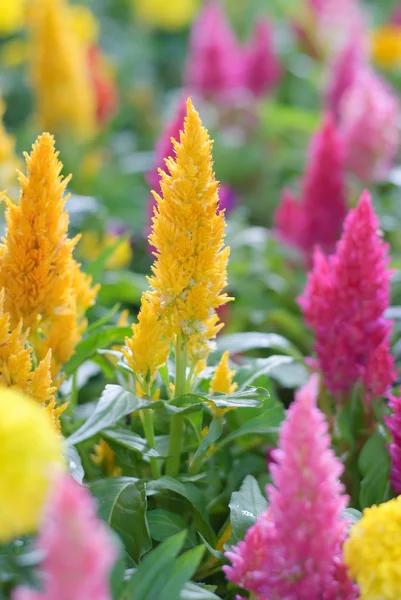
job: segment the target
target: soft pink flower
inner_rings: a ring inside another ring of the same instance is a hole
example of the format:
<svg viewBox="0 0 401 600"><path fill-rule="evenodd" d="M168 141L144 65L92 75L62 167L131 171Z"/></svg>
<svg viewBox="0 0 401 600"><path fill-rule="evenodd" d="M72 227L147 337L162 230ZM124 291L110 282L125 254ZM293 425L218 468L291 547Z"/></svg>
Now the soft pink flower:
<svg viewBox="0 0 401 600"><path fill-rule="evenodd" d="M46 507L42 527L37 540L37 549L44 554L40 580L43 591L36 591L23 586L17 587L13 593L12 600L111 600L109 585L109 574L117 555L117 550L107 526L97 518L95 502L86 488L78 484L69 476L65 475L57 481Z"/></svg>
<svg viewBox="0 0 401 600"><path fill-rule="evenodd" d="M351 87L355 80L359 71L365 67L365 63L366 57L361 45L357 38L352 37L349 42L342 47L339 51L331 60L328 69L328 79L325 94L325 101L328 109L338 118L340 105L342 99L346 91Z"/></svg>
<svg viewBox="0 0 401 600"><path fill-rule="evenodd" d="M389 399L389 405L393 412L390 417L385 417L385 421L391 433L391 443L389 447L389 451L391 459L391 471L390 480L394 491L397 495L401 495L401 397L391 396L390 394Z"/></svg>
<svg viewBox="0 0 401 600"><path fill-rule="evenodd" d="M332 117L329 113L325 118L322 126L312 139L309 152L307 169L302 187L301 197L299 201L287 189L283 193L282 200L276 212L275 219L276 228L280 237L303 251L308 263L317 244L326 252L332 252L340 236L343 223L346 213L346 203L344 179L344 150Z"/></svg>
<svg viewBox="0 0 401 600"><path fill-rule="evenodd" d="M247 89L256 97L261 97L273 89L276 85L280 76L280 66L273 46L271 28L269 22L265 20L259 20L255 26L253 35L250 42L244 51L244 75L245 79L244 86Z"/></svg>
<svg viewBox="0 0 401 600"><path fill-rule="evenodd" d="M398 128L399 102L388 86L377 74L367 68L359 70L353 83L343 95L339 109L339 116L340 130L343 136L346 153L347 168L364 181L370 181L382 178L390 168L397 153L400 139Z"/></svg>
<svg viewBox="0 0 401 600"><path fill-rule="evenodd" d="M315 20L316 37L325 54L331 56L338 53L352 39L357 40L359 44L363 44L366 33L366 20L359 0L308 0L309 7L311 10Z"/></svg>
<svg viewBox="0 0 401 600"><path fill-rule="evenodd" d="M199 15L192 28L190 40L190 45L185 77L186 86L192 91L206 97L223 97L230 96L234 90L242 87L243 79L243 63L240 49L233 31L219 2L215 0L208 0Z"/></svg>
<svg viewBox="0 0 401 600"><path fill-rule="evenodd" d="M346 576L342 558L342 545L346 536L347 522L341 517L349 499L344 494L344 486L338 481L344 467L330 448L330 438L325 417L316 406L318 390L318 375L313 375L305 386L298 391L295 401L290 407L281 429L278 448L274 453L275 462L270 467L273 483L265 488L270 502L267 510L248 531L244 540L226 554L233 566L223 567L228 578L236 584L254 593L259 600L278 598L289 600L309 600L321 598L328 600L350 600L356 597L354 586Z"/></svg>
<svg viewBox="0 0 401 600"><path fill-rule="evenodd" d="M364 385L366 398L383 396L394 379L394 362L389 349L392 323L383 316L389 305L391 272L388 268L388 245L383 243L379 234L379 223L371 205L369 194L365 192L355 210L350 211L345 221L343 234L335 254L326 258L319 249L315 251L314 264L305 289L299 300L306 322L315 333L315 348L320 368L324 375L325 382L331 392L339 397L344 393L348 393L357 382Z"/></svg>

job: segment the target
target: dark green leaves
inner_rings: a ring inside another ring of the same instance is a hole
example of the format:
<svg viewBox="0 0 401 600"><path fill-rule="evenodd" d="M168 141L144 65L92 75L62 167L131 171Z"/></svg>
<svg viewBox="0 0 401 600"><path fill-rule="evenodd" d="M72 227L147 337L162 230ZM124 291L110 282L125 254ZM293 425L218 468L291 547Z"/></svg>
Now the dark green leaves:
<svg viewBox="0 0 401 600"><path fill-rule="evenodd" d="M389 488L390 458L386 446L386 440L380 428L371 436L365 444L360 454L358 464L360 472L363 478L361 483L360 496L360 505L362 509L373 504L378 504L388 499Z"/></svg>
<svg viewBox="0 0 401 600"><path fill-rule="evenodd" d="M230 510L230 518L233 542L236 542L244 538L247 530L255 523L257 519L266 509L268 505L266 498L262 494L258 484L254 477L248 475L245 479L239 491L232 494L229 506Z"/></svg>
<svg viewBox="0 0 401 600"><path fill-rule="evenodd" d="M147 513L147 517L151 538L157 541L162 541L184 530L185 528L185 523L181 516L166 510L160 509L155 509Z"/></svg>
<svg viewBox="0 0 401 600"><path fill-rule="evenodd" d="M129 555L137 562L144 553L151 549L151 541L146 516L147 503L144 483L134 478L120 477L100 480L90 484L91 493L97 498L99 505L99 514L121 538Z"/></svg>

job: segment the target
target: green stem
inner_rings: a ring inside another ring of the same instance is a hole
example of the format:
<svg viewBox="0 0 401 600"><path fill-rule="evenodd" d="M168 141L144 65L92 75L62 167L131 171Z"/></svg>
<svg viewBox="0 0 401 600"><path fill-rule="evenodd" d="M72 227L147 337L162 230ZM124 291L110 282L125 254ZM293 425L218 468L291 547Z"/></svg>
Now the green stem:
<svg viewBox="0 0 401 600"><path fill-rule="evenodd" d="M146 440L148 444L151 449L155 449L155 436L154 431L153 412L150 408L146 410L141 410L140 415L145 435ZM150 460L150 464L153 478L157 479L161 476L161 472L159 463L157 459L151 456Z"/></svg>
<svg viewBox="0 0 401 600"><path fill-rule="evenodd" d="M179 472L183 438L184 422L184 417L179 413L172 416L170 426L170 430L168 454L168 458L166 462L166 474L170 476L175 477ZM185 394L186 388L186 373L187 351L186 337L182 336L178 336L176 346L176 355L175 398Z"/></svg>
<svg viewBox="0 0 401 600"><path fill-rule="evenodd" d="M72 386L71 393L68 405L67 412L71 417L72 419L74 416L75 408L76 408L78 401L79 390L78 389L77 375L77 371L75 371L72 376Z"/></svg>

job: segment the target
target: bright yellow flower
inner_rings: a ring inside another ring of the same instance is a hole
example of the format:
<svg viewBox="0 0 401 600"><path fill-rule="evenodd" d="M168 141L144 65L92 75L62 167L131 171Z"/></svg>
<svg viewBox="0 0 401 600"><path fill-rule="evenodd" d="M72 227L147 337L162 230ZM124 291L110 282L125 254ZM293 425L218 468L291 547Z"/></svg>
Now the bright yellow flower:
<svg viewBox="0 0 401 600"><path fill-rule="evenodd" d="M96 42L99 35L99 25L92 11L87 6L75 4L77 5L71 5L70 10L71 17L74 30L81 42L82 42L88 45Z"/></svg>
<svg viewBox="0 0 401 600"><path fill-rule="evenodd" d="M30 24L31 28L31 68L33 85L36 96L37 115L42 127L53 133L63 131L81 138L86 138L94 133L96 120L96 104L94 91L89 72L87 56L87 46L79 38L74 29L73 21L67 0L37 0L31 12Z"/></svg>
<svg viewBox="0 0 401 600"><path fill-rule="evenodd" d="M107 259L104 266L106 270L118 270L127 267L130 263L133 255L130 241L114 234L106 233L102 242L96 232L91 231L83 232L78 248L80 255L85 260L95 260L105 250L115 245L120 240L118 245Z"/></svg>
<svg viewBox="0 0 401 600"><path fill-rule="evenodd" d="M20 163L15 154L15 141L13 136L7 133L3 123L3 118L5 111L5 106L3 100L0 95L0 191L7 190L13 196L17 186L17 178L16 169L20 168Z"/></svg>
<svg viewBox="0 0 401 600"><path fill-rule="evenodd" d="M200 5L200 0L169 0L167 3L166 0L133 0L134 14L147 23L159 28L169 30L179 30L189 25L196 13Z"/></svg>
<svg viewBox="0 0 401 600"><path fill-rule="evenodd" d="M356 581L360 588L360 600L399 600L401 587L401 495L399 497L377 506L373 506L364 510L362 519L352 526L349 537L344 546L344 558L351 575Z"/></svg>
<svg viewBox="0 0 401 600"><path fill-rule="evenodd" d="M7 208L6 216L7 230L4 241L0 246L0 288L5 288L5 310L10 313L13 328L22 320L24 328L31 328L30 340L40 359L47 355L48 350L52 349L52 373L54 378L63 364L71 357L86 325L84 314L87 308L93 303L97 288L91 288L91 279L81 273L72 253L77 240L68 239L68 213L63 209L67 198L64 194L69 178L63 179L60 175L62 165L57 159L53 137L45 133L40 136L34 145L31 155L25 155L27 164L28 176L20 175L22 190L20 202L17 206L6 198Z"/></svg>
<svg viewBox="0 0 401 600"><path fill-rule="evenodd" d="M45 413L39 405L15 389L0 388L0 542L7 542L17 536L33 533L39 524L43 504L47 496L50 478L54 470L61 467L63 461L62 456L61 438L57 434Z"/></svg>
<svg viewBox="0 0 401 600"><path fill-rule="evenodd" d="M236 371L230 369L228 364L229 354L227 350L223 355L215 370L214 375L210 383L210 388L209 393L212 394L222 394L220 393L229 394L235 392L238 386L233 380ZM213 416L221 416L231 409L230 408L222 409L218 408L210 401L209 406Z"/></svg>
<svg viewBox="0 0 401 600"><path fill-rule="evenodd" d="M155 379L158 369L166 363L168 358L171 339L166 335L165 326L161 314L159 301L155 293L150 292L146 292L142 295L141 308L138 317L138 323L132 325L133 337L125 339L126 347L123 352L128 364L137 378L140 387L143 392L151 386Z"/></svg>
<svg viewBox="0 0 401 600"><path fill-rule="evenodd" d="M101 439L99 443L94 446L94 453L90 456L93 463L99 466L102 466L104 470L107 477L119 477L122 473L122 469L116 465L115 454L105 440Z"/></svg>
<svg viewBox="0 0 401 600"><path fill-rule="evenodd" d="M373 32L371 40L371 45L372 61L379 66L385 69L401 66L401 27L393 24L388 24L377 29Z"/></svg>
<svg viewBox="0 0 401 600"><path fill-rule="evenodd" d="M229 247L224 247L225 225L224 211L218 212L218 186L213 173L211 152L212 142L189 98L186 121L180 142L175 142L176 160L169 158L166 162L169 173L161 172L163 198L154 192L157 206L153 220L153 231L149 238L150 244L156 248L156 257L149 282L159 299L164 319L168 320L171 335L183 336L188 342L190 361L195 362L206 358L209 351L209 341L213 339L223 324L219 324L215 309L231 300L222 291L226 284Z"/></svg>
<svg viewBox="0 0 401 600"><path fill-rule="evenodd" d="M6 36L12 34L21 29L22 29L25 23L26 11L26 0L2 0L0 12L0 36Z"/></svg>

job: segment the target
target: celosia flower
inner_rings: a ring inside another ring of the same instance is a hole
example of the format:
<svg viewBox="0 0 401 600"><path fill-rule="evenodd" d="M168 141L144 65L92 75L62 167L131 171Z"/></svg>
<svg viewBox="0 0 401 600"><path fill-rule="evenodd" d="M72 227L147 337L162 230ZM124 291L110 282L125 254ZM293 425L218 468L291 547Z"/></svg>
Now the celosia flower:
<svg viewBox="0 0 401 600"><path fill-rule="evenodd" d="M394 24L387 24L378 28L372 33L371 40L371 47L372 61L380 67L386 69L397 67L401 64L401 29L400 25Z"/></svg>
<svg viewBox="0 0 401 600"><path fill-rule="evenodd" d="M0 15L0 36L8 36L23 28L26 20L26 8L27 0L3 0Z"/></svg>
<svg viewBox="0 0 401 600"><path fill-rule="evenodd" d="M201 11L192 28L190 42L190 47L186 69L185 82L189 89L203 96L208 97L226 98L231 95L233 91L243 87L244 79L243 67L244 67L242 54L234 34L227 20L220 3L214 0L208 0Z"/></svg>
<svg viewBox="0 0 401 600"><path fill-rule="evenodd" d="M49 477L54 469L62 467L62 453L61 440L41 406L15 389L0 387L0 543L9 542L13 537L33 533L38 526L43 504L47 494L49 485Z"/></svg>
<svg viewBox="0 0 401 600"><path fill-rule="evenodd" d="M99 466L102 466L107 477L119 477L122 473L122 469L116 465L116 459L114 451L110 447L105 440L101 439L98 444L94 444L94 453L90 456L93 463Z"/></svg>
<svg viewBox="0 0 401 600"><path fill-rule="evenodd" d="M108 123L116 112L118 105L118 97L117 88L115 83L111 66L98 45L92 44L88 49L88 53L89 73L91 78L96 100L96 120L99 125L104 125Z"/></svg>
<svg viewBox="0 0 401 600"><path fill-rule="evenodd" d="M299 248L304 252L306 260L309 261L315 246L319 244L325 252L332 252L339 237L346 212L346 204L344 180L344 150L339 136L331 116L327 115L320 130L313 136L309 152L308 165L302 188L301 198L299 202L288 190L284 192L282 201L277 210L275 220L279 236L289 243Z"/></svg>
<svg viewBox="0 0 401 600"><path fill-rule="evenodd" d="M134 14L147 23L156 27L167 30L179 30L189 25L197 10L200 4L200 0L170 0L166 4L165 0L132 0L134 9Z"/></svg>
<svg viewBox="0 0 401 600"><path fill-rule="evenodd" d="M398 600L400 596L401 582L401 562L399 550L401 543L401 496L398 497L378 506L373 506L364 510L362 519L354 524L350 531L349 538L344 545L344 559L349 569L350 574L356 581L360 588L360 600Z"/></svg>
<svg viewBox="0 0 401 600"><path fill-rule="evenodd" d="M238 386L235 382L233 384L233 378L235 375L235 371L230 369L228 362L229 356L229 352L225 351L220 361L216 367L213 377L210 383L210 389L209 393L214 394L222 393L227 394L231 394L236 390Z"/></svg>
<svg viewBox="0 0 401 600"><path fill-rule="evenodd" d="M97 518L95 502L88 490L67 475L56 481L44 511L42 527L37 540L37 549L44 555L40 575L42 591L33 590L23 586L16 587L12 596L13 600L84 600L111 600L109 581L110 571L117 557L117 548L106 525Z"/></svg>
<svg viewBox="0 0 401 600"><path fill-rule="evenodd" d="M15 154L15 142L14 137L7 133L3 123L3 118L5 111L5 106L3 100L0 95L0 194L3 190L7 190L12 196L17 185L16 169L20 167L20 163Z"/></svg>
<svg viewBox="0 0 401 600"><path fill-rule="evenodd" d="M270 501L268 509L248 531L244 540L226 554L233 566L222 567L230 580L253 593L260 600L283 598L290 600L309 600L321 598L328 600L350 600L356 597L354 586L347 578L342 560L342 545L346 537L347 523L342 517L348 498L344 494L344 486L338 481L344 467L329 446L331 442L325 417L317 407L318 378L315 374L304 387L297 392L295 400L288 410L286 419L281 428L278 449L272 452L275 461L270 466L273 484L267 486L266 491Z"/></svg>
<svg viewBox="0 0 401 600"><path fill-rule="evenodd" d="M366 62L366 57L361 44L358 39L352 37L350 41L342 47L336 55L331 60L328 69L328 79L325 91L325 101L328 109L338 118L341 101L346 91L351 87L355 80L359 71L365 68Z"/></svg>
<svg viewBox="0 0 401 600"><path fill-rule="evenodd" d="M399 146L399 135L398 126L399 104L395 96L384 81L383 81L374 73L367 68L359 71L353 83L345 93L340 104L339 117L340 130L342 134L346 151L346 157L347 167L363 181L369 181L382 178L391 166ZM365 119L368 114L370 119Z"/></svg>
<svg viewBox="0 0 401 600"><path fill-rule="evenodd" d="M166 363L169 354L171 338L167 333L166 328L166 324L162 317L160 303L157 294L150 292L146 292L142 295L141 308L138 317L138 323L132 325L133 335L131 338L126 338L125 342L127 348L122 350L129 366L134 373L139 383L141 394L148 393L156 377L158 369Z"/></svg>
<svg viewBox="0 0 401 600"><path fill-rule="evenodd" d="M81 138L85 138L93 134L95 129L96 110L95 97L87 61L87 49L76 34L67 0L36 0L34 8L31 12L30 24L32 41L31 46L32 80L36 98L36 109L38 118L42 127L52 132L63 131Z"/></svg>
<svg viewBox="0 0 401 600"><path fill-rule="evenodd" d="M20 204L14 204L7 198L7 233L0 247L0 288L5 288L5 310L10 314L12 328L22 319L24 327L31 327L30 340L38 354L39 358L44 357L52 349L52 372L54 377L61 367L71 356L85 326L84 313L93 303L98 287L91 288L91 279L81 272L72 255L76 241L67 238L68 214L63 210L67 199L64 194L69 178L63 180L60 176L62 166L54 149L54 138L48 134L43 134L37 140L30 156L26 155L28 175L20 175L22 190Z"/></svg>
<svg viewBox="0 0 401 600"><path fill-rule="evenodd" d="M217 213L218 201L218 184L215 180L212 168L211 144L210 138L190 100L188 100L185 127L179 142L175 142L176 160L169 158L166 162L169 173L163 172L161 181L162 197L153 192L158 204L153 221L153 231L149 238L150 243L155 249L155 261L152 267L153 274L149 281L160 303L160 308L169 327L169 337L173 335L182 336L188 340L191 356L197 360L206 358L209 350L209 340L213 339L220 328L215 310L230 300L222 291L226 285L226 274L229 248L224 246L224 235L225 223L223 210Z"/></svg>
<svg viewBox="0 0 401 600"><path fill-rule="evenodd" d="M397 495L401 494L401 396L397 397L390 395L389 398L389 405L393 412L390 417L385 417L385 421L391 435L391 443L389 447L389 451L391 459L391 472L390 479L393 489Z"/></svg>
<svg viewBox="0 0 401 600"><path fill-rule="evenodd" d="M381 239L378 232L379 223L371 205L369 194L365 192L355 210L350 211L345 221L343 234L334 255L326 259L320 251L315 252L313 271L309 273L307 286L299 300L306 322L315 333L315 349L325 381L331 392L339 397L344 393L350 392L353 386L358 382L364 385L366 398L379 397L385 393L394 380L394 364L389 347L392 322L384 318L384 313L389 304L389 292L391 272L388 268L388 247Z"/></svg>
<svg viewBox="0 0 401 600"><path fill-rule="evenodd" d="M280 66L273 47L271 30L269 22L265 20L261 20L256 23L253 35L248 46L244 51L244 76L245 80L244 87L250 91L256 97L261 97L270 91L277 83L280 76Z"/></svg>

